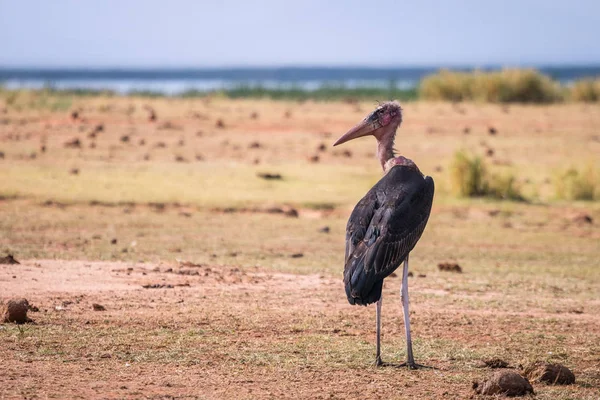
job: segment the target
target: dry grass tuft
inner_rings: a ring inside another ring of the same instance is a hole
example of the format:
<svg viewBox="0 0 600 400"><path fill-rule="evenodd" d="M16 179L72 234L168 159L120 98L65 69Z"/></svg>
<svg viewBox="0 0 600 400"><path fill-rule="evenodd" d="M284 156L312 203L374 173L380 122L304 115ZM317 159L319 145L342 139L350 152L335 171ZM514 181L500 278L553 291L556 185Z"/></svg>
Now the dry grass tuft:
<svg viewBox="0 0 600 400"><path fill-rule="evenodd" d="M586 167L580 169L573 167L559 173L554 180L555 192L557 198L565 200L585 200L589 201L596 200L600 200L600 172L591 163Z"/></svg>
<svg viewBox="0 0 600 400"><path fill-rule="evenodd" d="M533 69L506 69L501 71L487 72L478 71L472 72L456 72L444 70L423 79L419 89L419 97L427 100L450 101L479 101L497 103L517 102L522 103L550 103L562 100L561 90L558 84L549 77Z"/></svg>
<svg viewBox="0 0 600 400"><path fill-rule="evenodd" d="M600 77L595 79L583 79L575 82L572 87L570 91L570 98L572 101L585 102L596 102L600 101Z"/></svg>
<svg viewBox="0 0 600 400"><path fill-rule="evenodd" d="M494 174L490 174L486 165L480 156L471 156L462 150L455 153L453 161L450 168L451 172L451 180L452 190L454 194L460 197L489 197L497 199L502 199L520 201L526 200L523 195L514 175L510 174L506 175Z"/></svg>

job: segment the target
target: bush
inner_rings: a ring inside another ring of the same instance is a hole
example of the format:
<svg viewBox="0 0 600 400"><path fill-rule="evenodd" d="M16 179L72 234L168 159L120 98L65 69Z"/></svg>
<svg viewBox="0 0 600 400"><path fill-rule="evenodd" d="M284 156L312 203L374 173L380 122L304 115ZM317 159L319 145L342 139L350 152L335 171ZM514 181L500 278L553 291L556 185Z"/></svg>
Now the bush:
<svg viewBox="0 0 600 400"><path fill-rule="evenodd" d="M570 90L570 98L572 101L589 102L596 102L600 101L600 78L598 79L584 79L576 81L573 85Z"/></svg>
<svg viewBox="0 0 600 400"><path fill-rule="evenodd" d="M460 197L487 197L519 201L524 201L525 199L521 193L520 188L517 184L516 178L512 175L491 175L481 157L477 156L469 156L465 151L457 151L451 166L451 183L454 194Z"/></svg>
<svg viewBox="0 0 600 400"><path fill-rule="evenodd" d="M600 172L590 164L586 168L580 169L572 167L558 174L555 180L555 190L557 198L568 200L600 200Z"/></svg>
<svg viewBox="0 0 600 400"><path fill-rule="evenodd" d="M429 100L462 101L467 100L500 103L516 102L525 103L549 103L562 100L561 89L558 83L554 81L549 77L533 69L506 69L501 71L484 72L480 71L468 72L461 72L441 71L423 79L419 88L419 94L421 98Z"/></svg>
<svg viewBox="0 0 600 400"><path fill-rule="evenodd" d="M487 190L486 183L484 179L486 174L486 170L483 162L481 158L477 156L471 157L461 150L455 153L451 168L452 189L454 193L461 197L474 197L486 195Z"/></svg>

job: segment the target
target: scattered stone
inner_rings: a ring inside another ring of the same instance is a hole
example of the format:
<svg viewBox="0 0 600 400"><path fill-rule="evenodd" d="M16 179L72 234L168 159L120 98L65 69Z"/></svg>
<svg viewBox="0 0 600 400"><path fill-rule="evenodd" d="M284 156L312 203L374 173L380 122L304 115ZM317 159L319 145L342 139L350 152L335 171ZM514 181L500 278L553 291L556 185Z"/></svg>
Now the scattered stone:
<svg viewBox="0 0 600 400"><path fill-rule="evenodd" d="M204 265L195 263L188 261L179 261L179 265L182 267L194 267L198 268L203 267L203 266Z"/></svg>
<svg viewBox="0 0 600 400"><path fill-rule="evenodd" d="M282 178L282 176L278 173L257 173L257 176L263 179L270 180L281 180Z"/></svg>
<svg viewBox="0 0 600 400"><path fill-rule="evenodd" d="M253 112L250 114L250 118L255 120L258 119L259 115L257 112Z"/></svg>
<svg viewBox="0 0 600 400"><path fill-rule="evenodd" d="M462 268L456 263L444 262L438 264L438 269L441 271L446 271L451 272L462 273Z"/></svg>
<svg viewBox="0 0 600 400"><path fill-rule="evenodd" d="M79 169L77 168L73 168L69 171L70 173L70 174L74 175L78 175L79 173Z"/></svg>
<svg viewBox="0 0 600 400"><path fill-rule="evenodd" d="M581 213L572 218L572 222L579 224L593 224L593 219L589 214Z"/></svg>
<svg viewBox="0 0 600 400"><path fill-rule="evenodd" d="M92 306L93 310L96 311L106 311L106 309L103 305L95 303L93 303Z"/></svg>
<svg viewBox="0 0 600 400"><path fill-rule="evenodd" d="M256 141L254 142L253 142L249 144L249 148L256 149L260 148L263 146L259 143L261 142Z"/></svg>
<svg viewBox="0 0 600 400"><path fill-rule="evenodd" d="M314 163L318 163L320 161L320 157L318 155L314 155L308 158L309 162Z"/></svg>
<svg viewBox="0 0 600 400"><path fill-rule="evenodd" d="M64 147L69 148L81 148L82 146L81 142L78 137L64 143Z"/></svg>
<svg viewBox="0 0 600 400"><path fill-rule="evenodd" d="M490 368L495 369L504 368L508 368L509 364L505 361L501 359L497 358L493 358L495 359L482 360L476 364L478 365L477 366L481 368Z"/></svg>
<svg viewBox="0 0 600 400"><path fill-rule="evenodd" d="M79 117L79 111L76 110L71 113L71 117L73 120L77 120Z"/></svg>
<svg viewBox="0 0 600 400"><path fill-rule="evenodd" d="M200 275L199 271L195 270L185 269L183 269L176 272L180 275L195 276Z"/></svg>
<svg viewBox="0 0 600 400"><path fill-rule="evenodd" d="M349 150L344 150L342 153L343 156L349 158L353 157L352 156L352 152Z"/></svg>
<svg viewBox="0 0 600 400"><path fill-rule="evenodd" d="M321 228L320 227L319 232L324 233L328 233L330 232L330 228L329 226L325 226Z"/></svg>
<svg viewBox="0 0 600 400"><path fill-rule="evenodd" d="M7 255L7 256L0 258L0 264L21 264L10 254Z"/></svg>
<svg viewBox="0 0 600 400"><path fill-rule="evenodd" d="M175 161L178 162L187 162L187 158L186 160L183 156L180 155L178 155L175 157Z"/></svg>
<svg viewBox="0 0 600 400"><path fill-rule="evenodd" d="M162 130L182 130L183 128L182 126L175 124L174 123L170 121L166 121L158 126L157 129Z"/></svg>
<svg viewBox="0 0 600 400"><path fill-rule="evenodd" d="M284 117L288 119L292 117L292 115L291 111L287 110L284 114Z"/></svg>
<svg viewBox="0 0 600 400"><path fill-rule="evenodd" d="M158 284L150 284L142 285L143 288L148 289L156 289L165 288L169 289L174 288L174 286L170 284L160 284L156 283Z"/></svg>
<svg viewBox="0 0 600 400"><path fill-rule="evenodd" d="M488 157L492 157L494 154L494 149L490 148L488 148L486 152L486 154Z"/></svg>
<svg viewBox="0 0 600 400"><path fill-rule="evenodd" d="M295 253L290 256L292 258L299 258L303 257L303 253Z"/></svg>
<svg viewBox="0 0 600 400"><path fill-rule="evenodd" d="M409 271L407 275L407 277L413 277L414 275L412 271Z"/></svg>
<svg viewBox="0 0 600 400"><path fill-rule="evenodd" d="M195 160L198 161L203 161L204 159L204 157L200 154L196 154L195 156Z"/></svg>
<svg viewBox="0 0 600 400"><path fill-rule="evenodd" d="M184 139L180 139L178 142L178 145L181 147L185 145L185 141Z"/></svg>
<svg viewBox="0 0 600 400"><path fill-rule="evenodd" d="M45 153L47 149L45 145L42 145L40 148L40 152L43 153Z"/></svg>
<svg viewBox="0 0 600 400"><path fill-rule="evenodd" d="M3 322L9 323L24 324L33 321L27 317L27 313L30 308L30 306L27 300L23 298L19 299L9 300L7 304L5 314L4 312Z"/></svg>
<svg viewBox="0 0 600 400"><path fill-rule="evenodd" d="M473 388L477 394L488 395L524 396L530 393L534 394L533 388L527 379L523 377L515 371L502 369L496 372L487 379L480 383L478 382L473 382Z"/></svg>
<svg viewBox="0 0 600 400"><path fill-rule="evenodd" d="M491 135L496 135L497 133L497 129L493 127L489 127L488 129L488 133Z"/></svg>
<svg viewBox="0 0 600 400"><path fill-rule="evenodd" d="M0 159L4 159L5 157L5 153L1 151L0 152Z"/></svg>
<svg viewBox="0 0 600 400"><path fill-rule="evenodd" d="M471 127L466 126L468 127L464 127L463 132L463 134L469 134L471 129L469 128Z"/></svg>
<svg viewBox="0 0 600 400"><path fill-rule="evenodd" d="M151 122L153 122L157 120L157 115L154 109L148 105L145 105L144 108L149 113L148 120Z"/></svg>
<svg viewBox="0 0 600 400"><path fill-rule="evenodd" d="M120 137L120 141L124 143L128 143L130 140L130 136L128 135L124 135Z"/></svg>
<svg viewBox="0 0 600 400"><path fill-rule="evenodd" d="M290 208L290 209L283 211L284 215L291 217L296 218L300 215L299 214L297 210L293 208Z"/></svg>
<svg viewBox="0 0 600 400"><path fill-rule="evenodd" d="M143 138L139 140L139 146L144 146L146 143L145 138L144 140Z"/></svg>
<svg viewBox="0 0 600 400"><path fill-rule="evenodd" d="M575 376L571 370L561 364L552 364L544 362L536 362L524 369L524 375L526 376L534 382L544 382L550 384L567 385L575 383Z"/></svg>
<svg viewBox="0 0 600 400"><path fill-rule="evenodd" d="M116 243L117 245L117 240L118 239L114 238L111 240L111 244L115 245Z"/></svg>
<svg viewBox="0 0 600 400"><path fill-rule="evenodd" d="M420 278L426 278L427 275L425 274L418 274L417 277Z"/></svg>
<svg viewBox="0 0 600 400"><path fill-rule="evenodd" d="M326 151L327 147L326 144L322 143L318 146L317 150L322 152Z"/></svg>
<svg viewBox="0 0 600 400"><path fill-rule="evenodd" d="M218 119L215 126L218 128L225 128L225 124L223 120L222 119Z"/></svg>

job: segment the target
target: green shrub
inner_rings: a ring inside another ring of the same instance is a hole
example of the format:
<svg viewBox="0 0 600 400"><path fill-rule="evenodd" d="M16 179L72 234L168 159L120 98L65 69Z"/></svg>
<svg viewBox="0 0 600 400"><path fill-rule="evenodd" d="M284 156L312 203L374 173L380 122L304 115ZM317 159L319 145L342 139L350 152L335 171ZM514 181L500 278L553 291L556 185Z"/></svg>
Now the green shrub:
<svg viewBox="0 0 600 400"><path fill-rule="evenodd" d="M570 90L570 98L572 101L589 102L596 102L600 101L600 79L583 79L575 82Z"/></svg>
<svg viewBox="0 0 600 400"><path fill-rule="evenodd" d="M454 194L460 197L489 197L493 198L520 201L524 201L525 199L521 192L514 175L506 175L490 174L487 167L481 157L477 156L471 156L463 151L457 151L454 156L454 159L451 165L451 186Z"/></svg>
<svg viewBox="0 0 600 400"><path fill-rule="evenodd" d="M419 96L424 99L431 100L460 101L464 100L503 103L511 102L530 103L549 103L562 100L561 89L558 83L554 81L549 77L533 69L506 69L501 71L484 72L480 71L468 72L453 72L444 70L424 78L419 88Z"/></svg>
<svg viewBox="0 0 600 400"><path fill-rule="evenodd" d="M487 193L487 188L485 180L486 173L486 169L481 158L477 156L471 157L463 151L457 151L451 166L451 179L453 192L460 197L473 197L482 196Z"/></svg>
<svg viewBox="0 0 600 400"><path fill-rule="evenodd" d="M573 167L559 173L555 179L555 189L556 197L560 199L571 200L600 200L600 172L590 164L586 168L578 169Z"/></svg>

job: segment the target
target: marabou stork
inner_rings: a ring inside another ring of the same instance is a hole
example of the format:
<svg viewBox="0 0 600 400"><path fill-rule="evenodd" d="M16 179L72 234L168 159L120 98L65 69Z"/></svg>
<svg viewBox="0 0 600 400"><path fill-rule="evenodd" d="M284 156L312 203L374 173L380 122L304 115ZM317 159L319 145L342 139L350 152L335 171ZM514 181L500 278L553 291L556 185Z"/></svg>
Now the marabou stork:
<svg viewBox="0 0 600 400"><path fill-rule="evenodd" d="M404 262L402 278L401 299L403 308L407 347L407 362L400 365L415 369L422 366L415 363L412 350L409 315L408 279L408 265L409 255L423 233L431 210L434 193L434 183L431 177L423 175L414 162L402 156L396 156L393 148L396 131L402 121L402 109L397 102L393 101L382 104L361 122L337 140L333 146L367 135L373 135L377 140L377 156L385 174L366 195L358 202L347 223L344 279L346 294L350 304L367 305L376 302L376 365L383 365L380 352L380 335L383 280L393 272Z"/></svg>

